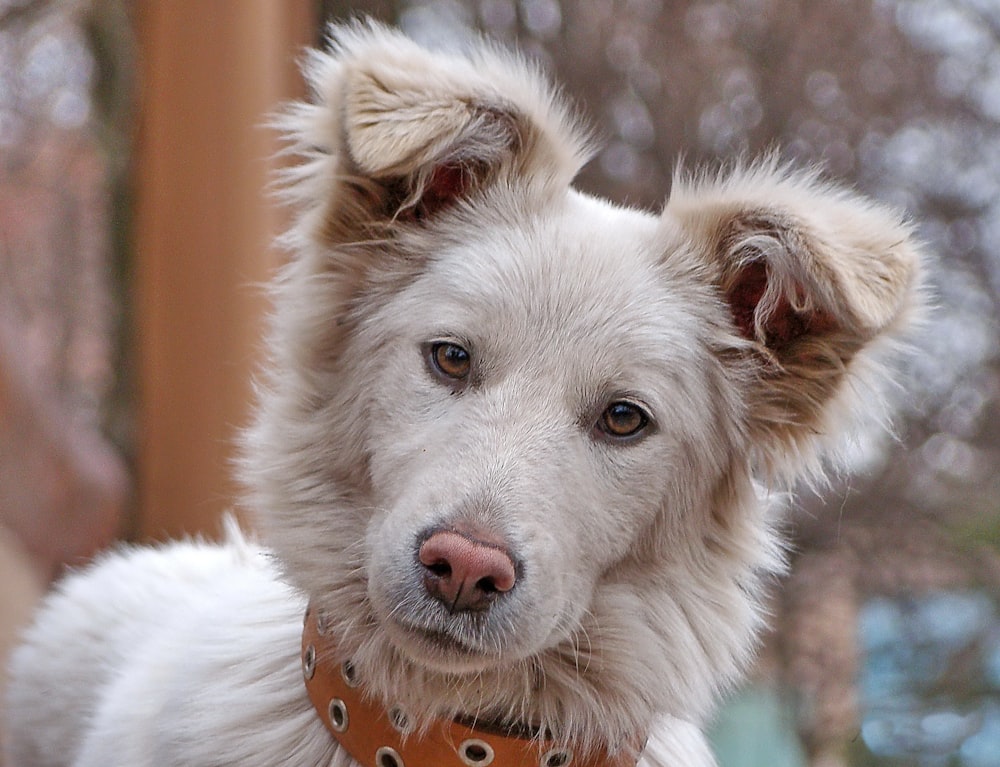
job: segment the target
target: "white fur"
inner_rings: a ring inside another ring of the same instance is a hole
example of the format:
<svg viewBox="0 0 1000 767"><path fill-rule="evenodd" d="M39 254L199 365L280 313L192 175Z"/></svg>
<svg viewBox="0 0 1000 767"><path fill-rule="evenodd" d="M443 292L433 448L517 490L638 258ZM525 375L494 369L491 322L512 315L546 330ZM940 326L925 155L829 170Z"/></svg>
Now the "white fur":
<svg viewBox="0 0 1000 767"><path fill-rule="evenodd" d="M60 585L13 660L9 712L12 767L180 765L349 765L313 714L298 672L299 633L306 596L334 616L334 631L376 699L402 705L418 721L459 714L539 724L582 749L648 737L641 767L713 764L699 729L718 694L736 681L752 656L767 583L782 570L779 491L797 477L818 471L818 458L859 411L861 386L919 306L917 251L897 215L771 160L699 179L680 176L662 215L623 209L572 190L570 181L587 157L588 137L534 69L484 45L465 55L431 54L380 26L335 29L331 53L313 53L306 67L314 98L278 120L300 162L284 176L284 194L298 215L285 243L293 256L275 284L270 363L260 384L257 417L244 438L242 473L268 549L258 549L232 532L224 545L181 543L114 554ZM524 567L515 587L483 615L449 614L423 592L415 550L422 530L472 526L504 541ZM594 428L605 407L624 398L645 408L653 425L635 440L618 442ZM460 388L433 373L424 352L437 340L460 344L472 353L473 374ZM416 627L442 632L466 648L425 640Z"/></svg>

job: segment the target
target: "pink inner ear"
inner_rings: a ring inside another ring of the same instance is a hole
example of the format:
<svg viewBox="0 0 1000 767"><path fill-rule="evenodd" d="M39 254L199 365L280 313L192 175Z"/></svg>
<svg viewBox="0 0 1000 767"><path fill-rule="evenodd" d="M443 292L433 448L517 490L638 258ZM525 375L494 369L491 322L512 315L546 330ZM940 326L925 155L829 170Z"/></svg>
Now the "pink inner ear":
<svg viewBox="0 0 1000 767"><path fill-rule="evenodd" d="M727 293L726 298L730 306L735 324L743 338L755 339L755 330L754 315L757 307L767 287L767 274L766 265L761 261L757 261L744 266L736 276Z"/></svg>
<svg viewBox="0 0 1000 767"><path fill-rule="evenodd" d="M466 171L459 165L442 165L434 170L422 193L418 207L419 211L419 218L433 215L465 194L468 190L468 177Z"/></svg>
<svg viewBox="0 0 1000 767"><path fill-rule="evenodd" d="M822 334L833 330L837 327L834 318L826 311L819 309L808 312L795 311L787 297L782 296L764 323L763 328L765 336L764 341L769 348L779 349L808 334ZM726 295L736 326L743 337L756 341L755 314L768 286L769 275L766 263L762 259L743 266L735 277ZM805 295L805 289L796 285L798 295Z"/></svg>

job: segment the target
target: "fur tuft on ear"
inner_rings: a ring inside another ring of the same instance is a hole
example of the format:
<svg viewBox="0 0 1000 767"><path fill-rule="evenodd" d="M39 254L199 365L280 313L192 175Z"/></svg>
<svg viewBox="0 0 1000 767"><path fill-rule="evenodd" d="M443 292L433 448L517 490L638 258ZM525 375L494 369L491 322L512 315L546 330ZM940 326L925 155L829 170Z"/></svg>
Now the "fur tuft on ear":
<svg viewBox="0 0 1000 767"><path fill-rule="evenodd" d="M663 216L679 224L699 260L707 269L732 317L734 348L746 350L738 357L752 366L746 380L749 426L767 467L778 473L796 471L814 457L814 442L844 427L838 421L850 410L858 410L856 381L875 368L873 350L903 333L921 309L920 254L909 225L895 212L820 180L816 172L794 171L771 158L718 176L678 177ZM853 396L849 408L837 407Z"/></svg>
<svg viewBox="0 0 1000 767"><path fill-rule="evenodd" d="M329 52L311 52L304 68L312 96L309 103L293 105L275 123L289 141L288 153L305 159L281 179L285 195L301 209L323 200L324 209L305 212L303 229L327 245L384 235L388 226L422 221L497 181L566 187L590 155L589 138L535 67L516 56L481 43L469 55L427 51L398 32L369 22L329 28Z"/></svg>

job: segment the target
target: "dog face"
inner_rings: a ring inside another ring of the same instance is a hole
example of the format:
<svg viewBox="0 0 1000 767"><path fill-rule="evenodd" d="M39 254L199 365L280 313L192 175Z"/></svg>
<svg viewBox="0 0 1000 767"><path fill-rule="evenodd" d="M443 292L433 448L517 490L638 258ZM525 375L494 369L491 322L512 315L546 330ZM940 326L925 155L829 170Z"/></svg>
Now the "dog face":
<svg viewBox="0 0 1000 767"><path fill-rule="evenodd" d="M760 495L755 477L774 485L814 469L823 445L858 408L857 391L879 345L903 327L917 304L918 254L895 215L768 161L718 177L678 179L661 215L622 209L573 191L569 183L587 156L587 139L533 70L488 48L463 57L429 53L384 28L339 29L331 54L315 54L308 67L314 103L294 107L281 122L302 162L287 172L287 196L299 213L286 242L293 256L277 283L269 368L255 423L245 437L243 471L264 532L293 582L331 616L342 650L351 656L373 693L419 717L460 713L538 724L583 742L621 743L661 712L696 720L747 659L760 623L762 580L782 567L773 504Z"/></svg>
<svg viewBox="0 0 1000 767"><path fill-rule="evenodd" d="M428 233L436 252L420 256L426 268L360 325L351 342L351 356L381 357L365 375L370 391L366 444L375 512L366 527L368 594L375 614L400 649L420 662L442 670L463 667L472 671L527 659L572 638L591 602L598 580L639 549L657 526L696 527L688 499L694 485L718 483L721 468L711 455L731 452L721 434L728 416L709 393L720 389L722 374L709 349L703 316L714 307L709 293L676 277L662 255L667 238L655 218L617 209L574 193L547 201L527 199L532 212L503 221L509 202L494 199L441 223L443 230L467 233L456 239ZM427 572L419 557L420 543L436 530L456 530L505 551L517 576L512 587L494 595L479 609L455 609L426 586ZM484 210L494 210L496 221L483 220ZM447 359L448 353L460 354L460 366ZM650 482L666 473L672 480Z"/></svg>

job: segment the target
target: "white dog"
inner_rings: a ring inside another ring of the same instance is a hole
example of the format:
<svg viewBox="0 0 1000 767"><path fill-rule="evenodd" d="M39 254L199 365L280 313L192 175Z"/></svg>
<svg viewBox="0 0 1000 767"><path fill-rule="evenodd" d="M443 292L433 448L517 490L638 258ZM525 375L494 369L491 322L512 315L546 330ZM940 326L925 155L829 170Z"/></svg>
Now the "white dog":
<svg viewBox="0 0 1000 767"><path fill-rule="evenodd" d="M465 55L430 53L396 33L371 24L335 29L330 53L312 53L306 68L313 97L280 120L300 161L284 181L298 217L285 242L293 256L274 287L276 308L255 422L245 435L241 468L266 549L231 532L223 545L193 542L119 552L66 579L45 605L13 660L8 714L10 767L261 766L636 765L712 765L700 728L718 693L736 681L753 653L765 586L783 568L775 491L818 469L821 456L860 408L862 386L879 367L876 352L903 330L919 307L919 252L897 214L768 160L716 176L678 177L660 215L617 207L569 186L590 151L588 135L531 65L484 45Z"/></svg>

